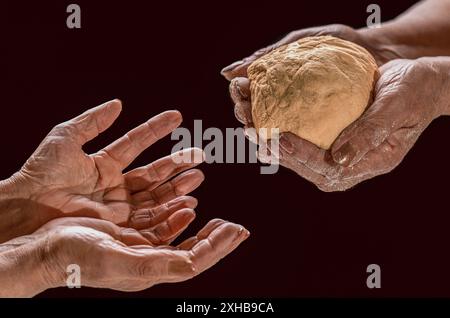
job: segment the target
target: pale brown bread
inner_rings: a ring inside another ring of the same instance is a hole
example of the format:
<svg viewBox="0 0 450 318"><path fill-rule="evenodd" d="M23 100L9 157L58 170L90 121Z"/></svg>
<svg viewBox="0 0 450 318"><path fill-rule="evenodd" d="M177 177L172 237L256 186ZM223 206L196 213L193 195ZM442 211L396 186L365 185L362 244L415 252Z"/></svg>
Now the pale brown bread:
<svg viewBox="0 0 450 318"><path fill-rule="evenodd" d="M253 120L256 129L265 128L278 128L280 133L285 132L291 132L311 142L324 149L329 149L333 142L344 129L361 115L369 104L375 83L379 76L377 64L371 54L365 49L354 43L330 36L317 36L304 38L276 49L252 63L248 69L248 77L250 81Z"/></svg>

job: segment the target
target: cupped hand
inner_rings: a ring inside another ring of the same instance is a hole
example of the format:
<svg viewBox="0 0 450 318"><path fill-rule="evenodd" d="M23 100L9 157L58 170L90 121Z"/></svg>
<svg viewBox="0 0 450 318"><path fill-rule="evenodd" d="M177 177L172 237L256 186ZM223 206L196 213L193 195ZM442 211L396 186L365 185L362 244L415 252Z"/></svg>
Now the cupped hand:
<svg viewBox="0 0 450 318"><path fill-rule="evenodd" d="M145 222L141 222L138 230L119 226L111 222L99 219L78 217L60 218L51 221L32 234L14 239L0 245L1 260L20 259L14 263L1 264L5 275L0 277L5 287L0 294L7 296L32 296L48 288L67 286L69 265L78 265L80 269L80 281L83 286L107 288L123 291L136 291L145 289L159 283L184 281L197 275L209 268L232 251L249 236L249 232L242 226L218 219L212 220L196 235L175 246L167 245L172 241L186 228L195 215L193 209L185 208L175 212L159 211ZM26 273L29 279L14 277Z"/></svg>
<svg viewBox="0 0 450 318"><path fill-rule="evenodd" d="M194 169L186 171L200 163L203 159L202 150L194 148L175 153L144 166L125 173L123 171L142 151L175 129L183 121L179 111L166 111L152 118L101 150L93 154L87 154L82 150L83 145L107 129L115 120L121 111L121 101L114 100L89 110L75 118L54 127L21 169L10 180L16 192L21 194L20 198L13 198L2 211L1 241L20 235L29 234L40 226L53 218L67 216L86 216L100 218L118 224L127 224L132 215L151 214L153 210L178 197L184 196L195 189L202 182L204 177L201 171ZM193 160L172 160L180 155ZM193 198L186 197L179 200L192 201Z"/></svg>
<svg viewBox="0 0 450 318"><path fill-rule="evenodd" d="M375 87L374 101L361 117L343 131L328 151L319 148L313 144L290 133L281 134L278 153L270 151L271 146L259 140L252 140L260 143L263 149L269 149L260 156L260 161L267 162L271 158L268 154L278 157L280 164L294 171L324 191L344 191L363 181L388 172L395 168L402 160L431 121L443 113L443 101L448 94L448 60L442 61L438 58L423 58L415 60L394 60L380 67L381 75ZM230 89L235 105L237 116L247 127L251 127L251 104L248 79L237 79Z"/></svg>
<svg viewBox="0 0 450 318"><path fill-rule="evenodd" d="M375 35L367 29L356 30L348 26L340 24L332 24L330 25L320 26L292 31L279 41L255 52L249 56L243 59L233 63L222 69L221 74L230 81L230 92L235 103L235 115L237 119L246 125L251 126L252 122L251 117L251 109L245 107L242 103L249 100L250 96L250 91L246 88L249 84L247 69L254 61L275 49L306 37L315 36L331 35L360 45L369 51L373 56L379 66L391 60L402 57L396 48L390 44L390 41L379 34Z"/></svg>

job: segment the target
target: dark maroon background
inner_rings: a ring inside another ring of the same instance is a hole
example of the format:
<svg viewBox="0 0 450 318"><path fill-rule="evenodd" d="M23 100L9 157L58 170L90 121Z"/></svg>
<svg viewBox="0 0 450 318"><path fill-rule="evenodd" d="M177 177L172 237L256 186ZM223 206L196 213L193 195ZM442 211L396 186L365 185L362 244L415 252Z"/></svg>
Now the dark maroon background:
<svg viewBox="0 0 450 318"><path fill-rule="evenodd" d="M65 25L67 1L8 1L0 6L6 14L6 30L1 49L6 68L2 67L0 136L1 154L1 178L7 178L21 166L52 126L104 101L117 97L123 100L124 110L120 118L110 130L88 145L87 150L93 151L106 144L149 117L169 108L177 108L184 114L184 127L192 128L194 119L202 119L204 127L237 127L228 93L227 82L218 74L222 67L279 38L290 30L330 23L343 23L357 27L364 25L367 15L365 10L370 1L161 1L76 1L82 8L82 30L68 30ZM450 296L449 212L447 207L450 173L448 154L450 127L448 119L440 118L429 127L401 165L393 172L366 182L345 193L323 193L297 175L283 168L275 175L259 175L259 164L224 164L202 165L207 181L194 193L200 200L197 219L184 236L194 233L209 219L219 217L242 223L250 229L252 236L240 248L209 271L185 283L160 285L135 294L85 288L73 292L65 288L46 291L43 296L289 296ZM132 167L144 164L169 152L174 143L168 138L141 155ZM370 291L366 286L366 265L377 262L382 268L382 289ZM383 21L393 18L411 5L414 1L380 1Z"/></svg>

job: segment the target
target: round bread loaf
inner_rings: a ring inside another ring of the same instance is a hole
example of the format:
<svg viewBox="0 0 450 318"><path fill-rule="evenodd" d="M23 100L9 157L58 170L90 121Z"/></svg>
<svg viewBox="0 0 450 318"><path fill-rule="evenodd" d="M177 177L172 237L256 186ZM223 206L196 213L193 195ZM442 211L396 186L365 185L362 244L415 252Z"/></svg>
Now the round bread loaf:
<svg viewBox="0 0 450 318"><path fill-rule="evenodd" d="M248 77L250 81L253 120L256 129L267 128L269 133L267 137L271 139L270 128L278 128L280 133L289 132L309 141L324 149L329 149L342 130L359 117L364 111L372 99L372 92L379 74L377 65L372 55L365 49L354 43L330 36L317 36L304 38L274 50L252 63L248 69Z"/></svg>

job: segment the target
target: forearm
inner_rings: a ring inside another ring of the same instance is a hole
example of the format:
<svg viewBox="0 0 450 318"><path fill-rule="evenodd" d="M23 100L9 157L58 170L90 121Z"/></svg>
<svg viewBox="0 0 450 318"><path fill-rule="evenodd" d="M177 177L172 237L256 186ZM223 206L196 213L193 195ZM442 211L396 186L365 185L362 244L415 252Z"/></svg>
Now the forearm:
<svg viewBox="0 0 450 318"><path fill-rule="evenodd" d="M365 28L358 31L372 40L396 53L397 57L412 59L425 56L450 56L450 0L424 0L411 8L395 19L382 24L380 28Z"/></svg>

